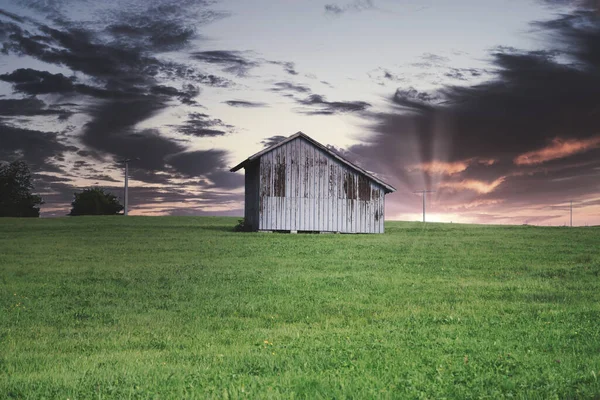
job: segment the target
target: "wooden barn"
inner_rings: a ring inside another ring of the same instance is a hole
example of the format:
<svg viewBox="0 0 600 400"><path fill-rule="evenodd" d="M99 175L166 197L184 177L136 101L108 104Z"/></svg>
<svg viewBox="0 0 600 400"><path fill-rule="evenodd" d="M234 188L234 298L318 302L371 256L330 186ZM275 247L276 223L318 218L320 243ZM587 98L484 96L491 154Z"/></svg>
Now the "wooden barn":
<svg viewBox="0 0 600 400"><path fill-rule="evenodd" d="M233 168L232 172L245 168L245 223L252 231L327 232L354 233L384 233L384 214L385 194L396 191L393 187L358 167L301 132L299 132L282 141L253 155Z"/></svg>

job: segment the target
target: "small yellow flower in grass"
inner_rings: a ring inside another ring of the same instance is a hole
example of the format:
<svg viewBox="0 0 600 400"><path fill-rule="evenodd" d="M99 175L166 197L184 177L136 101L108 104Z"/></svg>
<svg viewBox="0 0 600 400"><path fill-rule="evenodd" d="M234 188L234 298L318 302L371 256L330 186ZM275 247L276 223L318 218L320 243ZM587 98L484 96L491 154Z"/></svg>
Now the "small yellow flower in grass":
<svg viewBox="0 0 600 400"><path fill-rule="evenodd" d="M264 343L267 344L270 342L268 340L264 340Z"/></svg>

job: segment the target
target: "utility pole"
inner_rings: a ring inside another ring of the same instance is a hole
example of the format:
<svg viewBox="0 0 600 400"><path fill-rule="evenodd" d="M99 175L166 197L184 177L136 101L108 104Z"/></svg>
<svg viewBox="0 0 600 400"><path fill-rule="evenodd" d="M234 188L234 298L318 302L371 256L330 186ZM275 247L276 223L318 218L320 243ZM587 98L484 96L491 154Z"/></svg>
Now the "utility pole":
<svg viewBox="0 0 600 400"><path fill-rule="evenodd" d="M124 190L124 215L127 216L128 214L128 185L129 165L129 159L125 159L125 169Z"/></svg>
<svg viewBox="0 0 600 400"><path fill-rule="evenodd" d="M136 160L140 160L137 158L133 159L125 159L120 161L120 163L124 163L125 167L124 188L124 215L127 216L128 214L128 184L129 166L129 162Z"/></svg>
<svg viewBox="0 0 600 400"><path fill-rule="evenodd" d="M426 215L426 193L435 193L435 191L431 191L423 190L422 191L418 191L412 192L416 194L421 194L423 198L423 223L427 222L426 221L425 217Z"/></svg>
<svg viewBox="0 0 600 400"><path fill-rule="evenodd" d="M570 204L570 227L572 227L572 222L573 206L572 208L573 204L573 202L571 199Z"/></svg>

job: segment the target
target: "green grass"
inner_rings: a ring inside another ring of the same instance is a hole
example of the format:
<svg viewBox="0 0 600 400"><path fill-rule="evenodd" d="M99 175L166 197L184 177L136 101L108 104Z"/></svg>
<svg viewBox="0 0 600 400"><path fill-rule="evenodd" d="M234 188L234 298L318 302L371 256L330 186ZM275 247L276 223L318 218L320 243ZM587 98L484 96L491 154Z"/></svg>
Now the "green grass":
<svg viewBox="0 0 600 400"><path fill-rule="evenodd" d="M0 398L294 398L600 398L600 228L511 227L388 222L385 235L300 235L232 232L236 218L120 217L83 217L56 219L0 219Z"/></svg>

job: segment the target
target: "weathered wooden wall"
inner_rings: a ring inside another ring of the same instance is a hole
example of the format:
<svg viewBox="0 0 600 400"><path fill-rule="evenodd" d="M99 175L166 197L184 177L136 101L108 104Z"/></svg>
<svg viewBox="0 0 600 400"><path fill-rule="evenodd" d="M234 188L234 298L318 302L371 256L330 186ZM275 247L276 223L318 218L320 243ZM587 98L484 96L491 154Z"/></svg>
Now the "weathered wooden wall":
<svg viewBox="0 0 600 400"><path fill-rule="evenodd" d="M244 213L245 224L248 225L250 230L259 230L259 186L260 182L259 167L259 160L256 161L246 166L245 177L245 215Z"/></svg>
<svg viewBox="0 0 600 400"><path fill-rule="evenodd" d="M252 218L258 218L258 230L320 231L354 233L384 233L384 190L382 186L354 170L304 139L297 138L261 156L259 160L259 167L251 174L258 174L259 186L258 201L258 213ZM246 192L246 212L248 216L248 181L247 177ZM246 176L252 173L247 168Z"/></svg>

